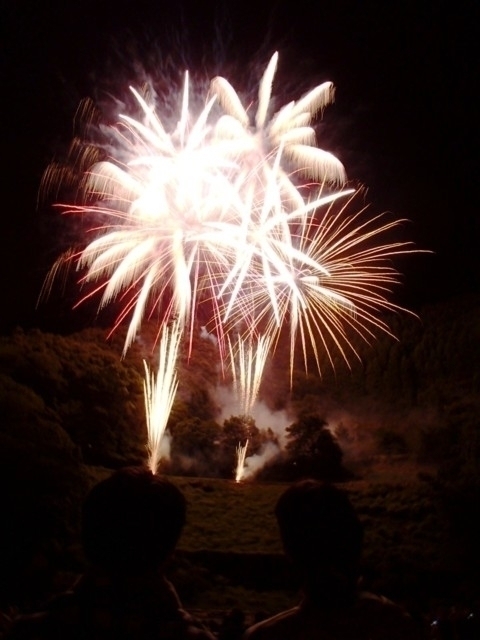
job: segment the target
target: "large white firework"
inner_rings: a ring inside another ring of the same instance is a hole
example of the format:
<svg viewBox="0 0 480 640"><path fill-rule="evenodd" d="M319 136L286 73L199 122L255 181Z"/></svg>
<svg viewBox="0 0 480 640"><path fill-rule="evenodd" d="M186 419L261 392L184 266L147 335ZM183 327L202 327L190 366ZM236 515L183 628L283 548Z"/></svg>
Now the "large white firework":
<svg viewBox="0 0 480 640"><path fill-rule="evenodd" d="M317 180L343 182L344 168L334 156L315 147L314 130L308 126L318 110L330 102L333 96L332 83L325 83L297 102L288 104L268 121L271 89L278 57L274 54L260 82L257 112L252 126L237 94L224 78L212 80L211 96L196 119L189 110L189 81L186 73L180 117L172 130L168 132L154 106L132 87L132 92L142 114L139 120L123 114L113 133L118 145L111 148L112 158L93 164L85 174L83 183L88 203L69 210L75 213L100 214L105 221L94 231L96 237L76 256L78 269L86 269L81 282L99 282L94 294L101 291L101 307L120 297L125 303L118 321L130 320L125 346L126 350L138 332L147 309L161 308L165 323L175 316L183 324L194 317L197 305L207 298L215 315L235 304L235 295L226 300L227 290L234 293L242 284L242 278L248 268L245 257L253 251L262 253L264 277L268 286L270 260L275 260L277 270L282 259L277 248L281 228L282 254L287 255L291 247L289 216L306 219L313 208L306 207L300 191L283 165L309 173ZM214 120L211 114L216 99L229 112ZM51 168L44 179L50 184L53 180ZM219 314L214 324L219 329L223 320ZM228 287L234 278L238 284Z"/></svg>
<svg viewBox="0 0 480 640"><path fill-rule="evenodd" d="M75 142L72 149L83 176L81 184L86 196L80 205L63 207L71 214L92 217L91 240L83 250L68 252L56 262L46 283L46 291L62 265L74 263L81 272L81 283L91 285L84 298L100 295L100 308L120 299L123 305L116 324L128 321L125 352L139 332L146 312L157 311L164 329L162 359L156 381L146 368L146 400L152 470L158 465L159 435L163 432L175 391L174 362L182 336L189 322L192 327L201 307L209 314L208 326L215 331L222 354L230 353L242 400L249 410L257 395L265 360L285 323L290 325L291 370L298 337L306 364L309 343L319 364L320 345L329 353L333 343L347 359L354 350L348 334L352 329L368 341L375 327L388 332L388 327L375 316L378 311L395 308L386 297L397 275L386 260L409 249L403 243L381 244L381 235L397 223L386 224L376 219L363 224L356 216L344 217L342 211L333 214L330 205L354 192L344 187L346 176L342 163L330 153L317 147L313 120L334 98L333 84L326 82L272 114L272 91L279 55L274 53L260 81L256 107L251 113L226 78L214 77L199 113L191 113L189 76L186 72L178 122L170 128L163 122L154 100L131 87L139 116L123 114L116 125L108 128L108 157L99 159L105 151ZM71 170L55 165L46 170L43 181L45 189L54 189L58 179L72 185ZM234 330L239 337L236 343L224 339ZM92 113L87 102L84 112ZM302 175L309 185L305 190Z"/></svg>

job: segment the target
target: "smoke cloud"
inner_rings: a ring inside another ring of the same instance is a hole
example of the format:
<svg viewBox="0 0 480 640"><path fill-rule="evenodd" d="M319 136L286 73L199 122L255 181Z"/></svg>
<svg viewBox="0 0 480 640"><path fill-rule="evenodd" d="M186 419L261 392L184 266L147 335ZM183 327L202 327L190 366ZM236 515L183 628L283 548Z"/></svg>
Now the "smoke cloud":
<svg viewBox="0 0 480 640"><path fill-rule="evenodd" d="M276 457L281 451L279 446L272 442L267 442L262 448L259 453L246 458L245 462L243 475L242 478L247 479L253 476L265 466L268 462Z"/></svg>

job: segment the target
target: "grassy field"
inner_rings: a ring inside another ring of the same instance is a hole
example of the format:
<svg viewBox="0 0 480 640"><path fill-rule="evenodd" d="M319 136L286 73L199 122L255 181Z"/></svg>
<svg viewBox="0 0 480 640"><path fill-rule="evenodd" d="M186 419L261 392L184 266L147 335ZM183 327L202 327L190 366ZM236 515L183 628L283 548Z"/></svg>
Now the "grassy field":
<svg viewBox="0 0 480 640"><path fill-rule="evenodd" d="M282 484L246 482L240 484L224 480L174 477L173 481L184 491L188 501L188 520L179 544L177 564L172 576L188 606L200 609L217 610L239 606L246 611L274 612L296 602L298 597L295 581L283 556L273 511L277 499L287 485ZM451 584L462 572L461 550L456 548L431 483L422 479L410 468L390 462L372 469L368 477L344 485L365 526L365 548L362 568L366 586L403 602L411 607L413 603L420 608L428 608L433 600L452 597Z"/></svg>
<svg viewBox="0 0 480 640"><path fill-rule="evenodd" d="M282 552L274 511L275 503L288 484L248 481L238 484L231 480L203 478L169 477L184 492L188 504L187 521L169 570L172 579L186 607L203 615L216 615L238 606L252 618L256 613L271 614L295 604L300 599L296 579ZM468 558L465 550L452 531L442 505L442 500L428 469L420 469L403 459L383 459L365 469L358 479L341 485L348 492L365 528L365 538L362 573L366 587L404 603L409 609L431 610L436 602L455 602L460 591L471 588L472 577L468 575ZM83 568L80 543L76 538L71 540L70 563L58 567L58 579L55 589L63 590ZM110 474L111 470L98 467L87 467L86 474L90 486Z"/></svg>
<svg viewBox="0 0 480 640"><path fill-rule="evenodd" d="M171 480L183 490L188 502L187 522L178 546L177 561L172 577L185 603L191 608L210 612L223 611L238 607L248 612L261 611L272 613L293 605L296 600L296 588L255 588L251 582L261 582L266 556L275 556L273 562L282 564L283 559L281 545L273 511L275 502L286 486L281 484L237 483L233 481L215 479L177 478Z"/></svg>
<svg viewBox="0 0 480 640"><path fill-rule="evenodd" d="M281 553L281 547L273 511L276 500L287 485L278 484L242 483L227 480L174 478L173 480L182 490L187 498L188 506L187 523L179 545L180 549L190 551L205 551L245 553Z"/></svg>

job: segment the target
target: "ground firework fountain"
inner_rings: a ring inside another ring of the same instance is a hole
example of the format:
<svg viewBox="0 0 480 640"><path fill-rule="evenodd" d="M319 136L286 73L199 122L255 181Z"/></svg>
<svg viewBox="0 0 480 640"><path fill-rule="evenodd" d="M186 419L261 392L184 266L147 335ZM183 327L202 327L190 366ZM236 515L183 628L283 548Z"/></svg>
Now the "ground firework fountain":
<svg viewBox="0 0 480 640"><path fill-rule="evenodd" d="M248 445L249 441L248 442L248 438L243 446L241 443L238 444L236 452L237 456L237 462L235 475L235 479L237 483L241 481L243 477L244 473L244 469L246 454L248 449Z"/></svg>

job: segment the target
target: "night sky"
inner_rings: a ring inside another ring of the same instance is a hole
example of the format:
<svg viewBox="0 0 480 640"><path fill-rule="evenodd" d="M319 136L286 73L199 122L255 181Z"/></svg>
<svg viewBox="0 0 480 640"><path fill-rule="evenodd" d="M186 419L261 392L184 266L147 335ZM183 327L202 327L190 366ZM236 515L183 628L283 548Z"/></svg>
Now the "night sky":
<svg viewBox="0 0 480 640"><path fill-rule="evenodd" d="M70 141L75 110L82 97L89 96L101 101L108 94L122 98L141 67L162 81L162 68L184 70L188 64L192 73L208 77L222 73L237 87L255 86L272 53L279 49L280 61L274 92L280 105L327 79L336 84L336 103L326 109L318 145L335 153L344 162L349 178L366 184L373 212L389 211L410 221L402 233L420 248L434 251L432 255L412 256L397 265L405 275L397 301L413 308L466 293L478 293L479 251L478 139L479 49L480 36L474 1L460 0L444 8L436 1L335 1L179 2L132 0L66 0L41 3L34 0L3 0L1 8L1 33L3 182L1 274L2 331L17 325L41 325L50 312L45 306L36 312L35 302L47 270L66 241L56 212L36 206L39 182L46 165L63 154Z"/></svg>

